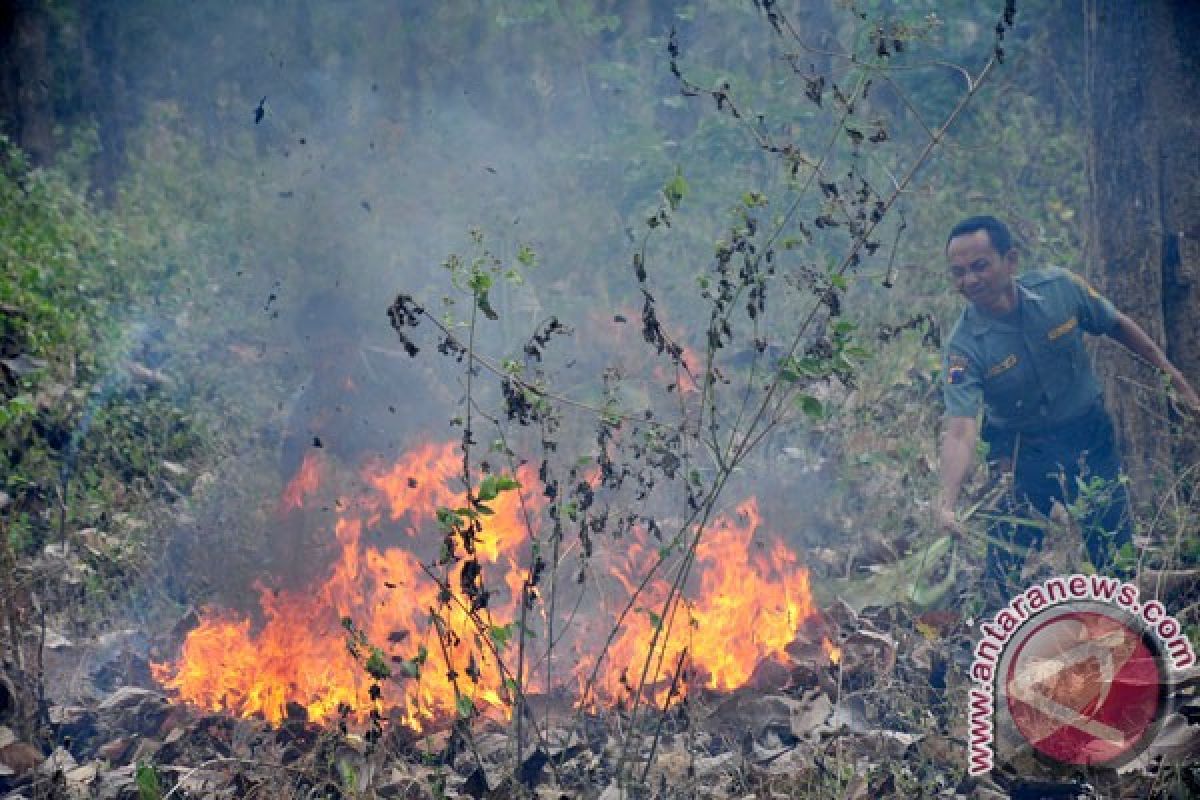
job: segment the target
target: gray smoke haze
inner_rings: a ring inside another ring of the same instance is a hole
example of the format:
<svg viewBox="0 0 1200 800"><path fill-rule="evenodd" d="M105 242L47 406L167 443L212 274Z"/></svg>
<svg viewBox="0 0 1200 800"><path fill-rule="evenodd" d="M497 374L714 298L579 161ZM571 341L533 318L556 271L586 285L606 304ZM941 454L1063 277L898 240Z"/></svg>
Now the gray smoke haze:
<svg viewBox="0 0 1200 800"><path fill-rule="evenodd" d="M233 195L195 213L213 239L228 245L228 263L204 265L214 281L192 311L190 334L210 340L215 358L229 361L228 379L262 434L247 450L277 469L276 491L315 446L352 464L370 456L393 457L419 441L455 439L447 420L462 414L463 368L435 353L436 340L425 330L419 359L407 358L389 327L385 312L397 292L408 292L440 316L442 297L453 293L440 262L452 251L471 257L470 229L482 230L487 249L510 265L525 244L537 253L539 265L523 286L499 285L492 294L501 322L482 321L477 347L492 359L521 358L521 345L537 323L556 313L578 326L574 339L551 346L549 372L575 400L601 402L600 372L614 362L629 379L622 399L646 408L667 364L641 344L638 319L643 301L629 263L677 167L690 187L670 230L657 232L646 252L664 323L694 353L702 351L705 311L696 283L737 218L733 210L748 190L786 198L791 179L786 168L755 145L754 125L795 138L817 152L837 128L834 114L804 103L802 72L821 70L831 84L846 77L847 65L806 54L794 71L779 40L752 4L712 0L698 4L617 3L563 10L522 3L472 5L379 3L146 6L128 25L144 27L144 49L124 54L131 77L127 91L149 109L148 140L167 130L193 148L206 172ZM747 109L763 109L764 121L734 120L714 110L711 98L683 98L667 67L666 36L674 26L679 32L689 77L709 87L729 82ZM799 509L824 490L826 479L811 471L801 484L769 471L737 478L737 492L775 494L781 506ZM812 43L846 47L857 23L813 2L790 10ZM921 127L882 82L863 103L865 118L893 121L892 138L917 136ZM831 230L826 241L789 255L788 268L832 263L846 237ZM783 304L768 307L756 334L776 345L796 313ZM903 170L908 151L853 163L882 184ZM937 29L956 48L970 48L981 23L966 20ZM938 71L895 81L943 83L951 99L957 75ZM874 277L864 297L879 297L883 257L862 268ZM732 350L731 375L751 356L748 336ZM774 451L806 449L785 431L773 443ZM796 517L788 525L799 540L812 535ZM453 311L461 320L470 304L461 294ZM272 518L254 521L271 540ZM587 436L588 423L576 421L574 433Z"/></svg>

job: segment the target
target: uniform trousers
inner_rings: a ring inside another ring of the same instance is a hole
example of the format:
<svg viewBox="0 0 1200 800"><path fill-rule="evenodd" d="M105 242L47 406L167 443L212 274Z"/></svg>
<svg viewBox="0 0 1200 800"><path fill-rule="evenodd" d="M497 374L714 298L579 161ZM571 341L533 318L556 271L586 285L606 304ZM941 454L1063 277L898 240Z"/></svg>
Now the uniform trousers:
<svg viewBox="0 0 1200 800"><path fill-rule="evenodd" d="M1018 523L1018 518L1033 521L1032 511L1047 517L1056 501L1064 504L1079 524L1090 561L1098 572L1129 578L1116 563L1116 553L1133 539L1127 487L1121 479L1121 468L1112 422L1101 401L1096 403L1083 415L1045 431L1016 433L984 423L983 438L989 445L989 461L1009 460L1013 467L1012 489L1000 502L995 519L988 525L991 539L1011 545L1008 549L989 542L985 578L1004 592L1022 588L1015 585L1029 550L1042 547L1044 527Z"/></svg>

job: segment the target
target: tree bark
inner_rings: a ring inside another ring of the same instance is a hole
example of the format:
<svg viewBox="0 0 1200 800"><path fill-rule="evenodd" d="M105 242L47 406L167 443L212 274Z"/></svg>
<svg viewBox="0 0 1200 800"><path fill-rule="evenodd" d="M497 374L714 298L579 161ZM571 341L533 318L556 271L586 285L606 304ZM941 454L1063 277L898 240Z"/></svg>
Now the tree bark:
<svg viewBox="0 0 1200 800"><path fill-rule="evenodd" d="M1117 5L1099 0L1085 0L1086 86L1090 132L1087 170L1091 199L1086 258L1095 282L1158 342L1194 385L1200 378L1200 333L1196 332L1200 305L1200 229L1196 221L1200 203L1200 111L1194 100L1198 83L1196 57L1186 46L1197 34L1197 13L1187 0ZM1169 435L1171 415L1156 372L1118 348L1105 348L1098 366L1105 383L1106 400L1117 424L1126 464L1141 499L1151 500L1156 478L1171 473L1178 465L1195 462L1195 442Z"/></svg>
<svg viewBox="0 0 1200 800"><path fill-rule="evenodd" d="M50 96L52 73L49 57L49 18L41 4L32 0L0 0L0 86L0 114L14 139L29 155L35 164L48 164L54 154L53 125L53 111Z"/></svg>
<svg viewBox="0 0 1200 800"><path fill-rule="evenodd" d="M125 164L126 130L132 123L133 114L129 99L129 94L117 51L118 43L117 15L119 11L108 4L80 2L77 7L80 19L79 44L80 65L79 94L81 115L94 121L97 127L100 149L92 164L92 188L106 203L115 201L114 189Z"/></svg>
<svg viewBox="0 0 1200 800"><path fill-rule="evenodd" d="M1195 387L1200 381L1200 107L1196 104L1200 93L1200 56L1195 46L1200 33L1200 5L1184 0L1176 0L1167 5L1162 56L1158 60L1157 98L1163 112L1158 151L1162 162L1163 265L1164 285L1163 303L1168 355ZM1177 463L1200 464L1200 436L1192 425L1191 434L1176 449Z"/></svg>

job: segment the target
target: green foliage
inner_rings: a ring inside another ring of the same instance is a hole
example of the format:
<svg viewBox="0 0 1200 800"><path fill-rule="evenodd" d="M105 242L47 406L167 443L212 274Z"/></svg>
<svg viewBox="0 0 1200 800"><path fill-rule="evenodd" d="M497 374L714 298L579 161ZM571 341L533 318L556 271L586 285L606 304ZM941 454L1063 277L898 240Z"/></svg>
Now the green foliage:
<svg viewBox="0 0 1200 800"><path fill-rule="evenodd" d="M5 382L6 400L15 394L14 382L36 388L43 380L67 378L74 369L93 376L115 338L114 320L120 318L131 297L118 269L133 254L110 216L91 209L85 198L55 170L32 170L23 154L5 138L0 138L0 301L6 308L0 316L0 338L6 358L28 357L31 369L40 363L47 370L30 369L16 381Z"/></svg>
<svg viewBox="0 0 1200 800"><path fill-rule="evenodd" d="M678 210L681 203L688 191L688 185L682 174L681 168L677 167L674 175L663 188L663 194L666 199L672 211Z"/></svg>
<svg viewBox="0 0 1200 800"><path fill-rule="evenodd" d="M350 617L342 617L341 623L347 634L346 647L349 654L356 661L371 680L367 693L371 703L366 716L369 721L369 726L365 736L368 745L373 747L382 739L384 718L381 708L381 700L383 696L383 683L393 677L393 672L384 651L370 642L365 631L359 628ZM400 663L402 676L417 677L409 674L407 667L415 665L412 661ZM343 732L345 732L345 718L354 709L343 707Z"/></svg>
<svg viewBox="0 0 1200 800"><path fill-rule="evenodd" d="M0 374L0 488L15 500L9 511L10 539L20 553L39 548L52 533L58 535L59 517L48 509L66 505L64 523L68 530L101 524L120 512L140 507L153 498L188 490L192 473L184 466L201 453L205 428L194 412L178 404L170 378L137 362L164 346L148 323L127 324L142 316L140 294L149 261L145 250L129 237L116 213L95 208L60 169L32 169L21 152L6 139L0 138L0 351L5 366ZM90 582L94 603L121 583L120 572L156 555L133 547L121 553L127 565L99 564L117 583ZM63 154L68 169L76 170L88 147Z"/></svg>
<svg viewBox="0 0 1200 800"><path fill-rule="evenodd" d="M507 647L515 631L515 623L509 623L505 625L493 625L488 628L488 633L493 645L497 651L501 651Z"/></svg>
<svg viewBox="0 0 1200 800"><path fill-rule="evenodd" d="M485 503L495 499L500 493L520 488L520 482L509 476L492 474L485 477L481 482L476 494L476 499L480 502Z"/></svg>
<svg viewBox="0 0 1200 800"><path fill-rule="evenodd" d="M818 420L824 417L825 413L824 408L819 399L811 395L805 394L801 394L797 396L797 403L802 412L814 420Z"/></svg>
<svg viewBox="0 0 1200 800"><path fill-rule="evenodd" d="M428 658L428 648L423 644L419 646L417 655L411 658L402 660L399 664L400 672L402 676L414 679L420 679L421 670Z"/></svg>
<svg viewBox="0 0 1200 800"><path fill-rule="evenodd" d="M163 794L159 774L154 766L140 761L136 766L135 779L139 800L162 800Z"/></svg>
<svg viewBox="0 0 1200 800"><path fill-rule="evenodd" d="M371 647L369 655L364 665L366 671L374 680L381 681L385 680L391 676L391 669L386 660L385 654L377 647Z"/></svg>

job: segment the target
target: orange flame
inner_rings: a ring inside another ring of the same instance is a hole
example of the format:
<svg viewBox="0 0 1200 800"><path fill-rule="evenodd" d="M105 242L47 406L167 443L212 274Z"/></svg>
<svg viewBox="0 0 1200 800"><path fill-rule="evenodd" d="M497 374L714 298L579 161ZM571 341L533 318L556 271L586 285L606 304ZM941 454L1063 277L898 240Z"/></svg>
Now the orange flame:
<svg viewBox="0 0 1200 800"><path fill-rule="evenodd" d="M835 666L839 664L842 656L842 649L834 644L831 640L825 638L822 643L822 650L828 658L830 663Z"/></svg>
<svg viewBox="0 0 1200 800"><path fill-rule="evenodd" d="M705 362L692 348L683 344L678 367L668 367L660 364L655 367L653 373L656 380L662 385L669 385L676 382L677 375L677 390L686 396L700 391L696 381L699 374L698 370L703 369Z"/></svg>
<svg viewBox="0 0 1200 800"><path fill-rule="evenodd" d="M666 579L653 582L643 594L645 602L625 621L607 656L608 664L598 694L613 701L638 683L652 645L657 648L648 676L656 703L665 702L675 665L681 661L710 688L724 690L744 685L763 659L783 659L784 648L794 640L797 629L815 613L807 572L782 542L767 543L756 540L761 519L754 499L741 503L734 517L717 516L696 546L694 573L699 573L698 598L681 604L673 619L658 616L671 589ZM654 552L637 545L629 549L629 562L648 564ZM633 582L620 570L615 576L632 592Z"/></svg>
<svg viewBox="0 0 1200 800"><path fill-rule="evenodd" d="M321 461L315 451L309 451L305 456L297 473L285 488L281 496L280 509L286 511L302 508L306 497L310 496L315 493L320 483L321 467Z"/></svg>
<svg viewBox="0 0 1200 800"><path fill-rule="evenodd" d="M287 701L303 706L311 719L335 719L340 703L352 707L360 718L373 705L368 695L370 680L346 648L347 634L340 621L346 617L359 624L371 644L384 646L398 678L406 669L415 674L406 680L385 682L382 703L399 710L402 721L419 729L422 719L456 711L461 703L500 705L502 681L490 650L471 641L446 642L444 651L433 622L435 613L447 630L466 631L472 623L468 611L461 606L441 607L438 584L410 549L363 544L363 529L380 525L384 515L416 525L438 507L462 507L466 499L446 486L459 466L451 445L420 448L389 470L368 470L365 479L383 495L365 498L354 515L343 515L333 528L340 552L323 584L311 592L259 591L263 624L254 631L249 620L210 610L185 641L180 659L174 665L154 664L154 678L183 699L208 708L262 716L275 723L283 720ZM480 561L493 563L525 541L515 492L496 498L479 544ZM439 578L448 586L459 586L461 563ZM446 659L461 676L455 688Z"/></svg>
<svg viewBox="0 0 1200 800"><path fill-rule="evenodd" d="M525 513L535 522L541 510L527 493L523 507L518 491L503 492L489 502L475 548L486 583L495 593L484 608L472 612L462 592L464 560L444 559L445 537L421 535L439 510L466 506L461 486L461 457L451 443L419 447L393 465L368 467L362 476L370 491L336 507L343 510L333 529L338 554L321 584L303 592L260 588L260 623L228 611L207 610L187 637L177 662L152 665L155 679L184 700L212 709L282 721L289 703L303 707L310 719L331 720L350 709L357 720L375 706L417 730L436 718L477 710L507 713L516 646L504 646L520 617L520 600L531 543ZM623 700L638 683L652 645L657 645L646 680L655 703L667 703L672 682L678 695L687 690L682 676L673 675L679 663L702 685L725 690L744 684L763 659L780 658L800 625L814 613L807 572L783 543L763 541L757 504L749 499L732 516L715 518L696 546L690 597L661 618L670 589L670 573L648 582L605 653L593 695L608 703ZM584 625L555 622L555 637L568 633L559 651L579 653L568 678L582 688L596 664L595 656L657 554L656 545L644 532L617 557L595 564L614 590ZM347 647L347 617L393 671L377 700L370 695L371 680ZM524 678L529 690L543 690L549 668L530 659ZM303 502L318 489L297 476L284 495ZM523 624L544 648L546 620L532 613ZM523 486L533 486L532 473L517 474Z"/></svg>

